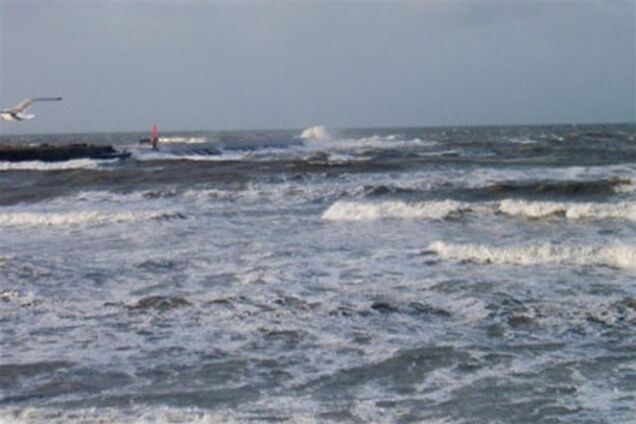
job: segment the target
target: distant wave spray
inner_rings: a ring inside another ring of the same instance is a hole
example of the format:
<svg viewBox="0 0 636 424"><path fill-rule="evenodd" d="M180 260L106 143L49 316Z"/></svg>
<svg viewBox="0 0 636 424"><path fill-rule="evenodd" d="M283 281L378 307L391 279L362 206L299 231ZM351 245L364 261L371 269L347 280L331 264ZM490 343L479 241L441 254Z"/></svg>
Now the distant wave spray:
<svg viewBox="0 0 636 424"><path fill-rule="evenodd" d="M301 134L300 138L303 139L324 140L328 140L332 139L332 136L327 129L323 126L312 126L312 127L305 129Z"/></svg>

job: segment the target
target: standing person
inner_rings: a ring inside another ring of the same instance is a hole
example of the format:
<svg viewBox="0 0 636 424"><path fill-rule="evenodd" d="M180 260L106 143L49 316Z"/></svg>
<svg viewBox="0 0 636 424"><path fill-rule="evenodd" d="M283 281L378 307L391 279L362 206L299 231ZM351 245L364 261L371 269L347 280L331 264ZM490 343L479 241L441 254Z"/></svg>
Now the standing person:
<svg viewBox="0 0 636 424"><path fill-rule="evenodd" d="M155 151L157 149L158 139L159 139L158 135L157 126L155 125L153 125L152 130L151 141L152 147Z"/></svg>

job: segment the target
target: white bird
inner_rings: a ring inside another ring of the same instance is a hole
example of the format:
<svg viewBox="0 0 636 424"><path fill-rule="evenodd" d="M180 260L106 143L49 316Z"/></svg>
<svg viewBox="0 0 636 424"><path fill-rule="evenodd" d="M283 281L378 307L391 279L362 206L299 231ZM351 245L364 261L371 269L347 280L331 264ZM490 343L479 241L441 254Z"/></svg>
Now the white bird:
<svg viewBox="0 0 636 424"><path fill-rule="evenodd" d="M60 97L52 97L50 98L34 98L26 99L22 100L19 104L11 108L3 109L0 113L0 118L7 121L18 121L35 118L35 114L28 114L24 112L35 102L42 101L60 101L63 99Z"/></svg>

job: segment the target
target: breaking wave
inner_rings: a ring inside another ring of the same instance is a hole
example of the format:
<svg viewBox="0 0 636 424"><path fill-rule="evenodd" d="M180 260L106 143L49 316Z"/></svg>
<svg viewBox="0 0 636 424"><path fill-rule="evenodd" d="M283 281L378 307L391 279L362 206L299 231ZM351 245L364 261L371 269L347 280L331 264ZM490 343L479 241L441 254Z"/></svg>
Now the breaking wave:
<svg viewBox="0 0 636 424"><path fill-rule="evenodd" d="M474 244L456 244L437 241L428 246L427 250L435 253L443 259L464 261L468 261L483 264L541 265L546 264L568 264L586 266L608 266L618 268L636 268L636 246L622 244L598 246L560 246L552 244L544 244L536 246L514 246L498 247Z"/></svg>
<svg viewBox="0 0 636 424"><path fill-rule="evenodd" d="M388 218L411 219L443 219L451 217L460 216L463 212L471 210L471 204L448 200L443 201L432 201L426 202L408 203L400 201L390 201L374 203L339 201L334 204L323 213L322 219L333 221L350 221L373 220Z"/></svg>
<svg viewBox="0 0 636 424"><path fill-rule="evenodd" d="M25 226L61 226L80 225L89 223L94 224L98 224L156 219L177 216L173 212L159 211L120 211L116 212L100 211L80 211L76 212L8 212L0 213L0 226L6 227Z"/></svg>
<svg viewBox="0 0 636 424"><path fill-rule="evenodd" d="M380 135L372 135L359 137L336 136L322 126L316 126L305 129L301 134L299 138L303 140L303 147L300 151L331 153L340 152L348 155L367 154L373 152L374 155L379 153L372 150L386 151L392 149L417 146L423 146L430 147L438 145L435 141L429 140L424 140L418 137L410 139L398 134ZM394 154L410 156L411 153L400 150Z"/></svg>
<svg viewBox="0 0 636 424"><path fill-rule="evenodd" d="M201 150L202 151L177 153L157 151L139 152L134 154L134 159L141 162L146 161L204 161L219 162L242 159L244 155L234 155L220 154L216 151L212 150L207 151Z"/></svg>
<svg viewBox="0 0 636 424"><path fill-rule="evenodd" d="M332 137L328 130L323 126L313 126L306 129L301 133L300 138L303 139L326 140L330 140Z"/></svg>
<svg viewBox="0 0 636 424"><path fill-rule="evenodd" d="M86 159L76 159L72 160L55 162L31 161L13 162L0 161L0 171L30 170L41 171L53 171L79 169L96 169L100 167L100 165L117 162L120 159L108 159L104 160Z"/></svg>
<svg viewBox="0 0 636 424"><path fill-rule="evenodd" d="M514 195L542 195L565 196L584 196L608 194L612 194L621 191L622 187L632 185L632 180L624 178L601 178L603 179L581 180L557 180L519 181L499 182L483 187L479 188L486 192L490 193Z"/></svg>
<svg viewBox="0 0 636 424"><path fill-rule="evenodd" d="M169 136L165 137L159 137L159 143L172 144L199 144L206 143L207 139L204 137L197 137L175 136Z"/></svg>
<svg viewBox="0 0 636 424"><path fill-rule="evenodd" d="M617 164L615 165L580 166L553 167L539 166L528 168L478 168L466 174L460 174L455 177L468 187L483 189L487 191L503 194L518 194L569 195L584 194L588 195L611 194L635 183L633 177L636 167L630 164Z"/></svg>
<svg viewBox="0 0 636 424"><path fill-rule="evenodd" d="M552 216L563 216L568 219L624 219L636 221L636 203L632 202L608 203L574 203L542 201L534 201L514 200L508 199L500 202L499 207L499 211L507 215L516 216L521 216L532 219L537 219Z"/></svg>
<svg viewBox="0 0 636 424"><path fill-rule="evenodd" d="M354 221L388 219L433 219L460 218L464 213L487 214L493 214L500 213L507 216L520 217L531 219L540 219L552 217L560 217L572 220L580 220L584 219L597 220L618 219L636 221L636 202L598 203L555 202L547 201L532 201L508 199L498 202L462 202L448 199L439 201L408 202L402 201L365 202L361 201L338 201L329 207L322 215L322 219L332 221ZM376 195L376 191L369 191L364 194L370 196ZM383 191L377 190L379 194L387 193Z"/></svg>
<svg viewBox="0 0 636 424"><path fill-rule="evenodd" d="M620 194L631 194L636 192L636 180L630 179L624 184L616 187L615 186L614 192Z"/></svg>

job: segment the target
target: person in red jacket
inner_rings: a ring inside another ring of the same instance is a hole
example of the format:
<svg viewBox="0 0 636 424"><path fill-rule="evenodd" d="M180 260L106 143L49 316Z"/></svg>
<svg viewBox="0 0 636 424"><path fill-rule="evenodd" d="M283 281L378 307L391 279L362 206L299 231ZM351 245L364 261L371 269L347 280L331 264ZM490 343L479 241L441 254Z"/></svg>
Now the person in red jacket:
<svg viewBox="0 0 636 424"><path fill-rule="evenodd" d="M151 140L152 148L156 150L157 149L158 139L159 141L158 133L156 125L153 125L152 130Z"/></svg>

